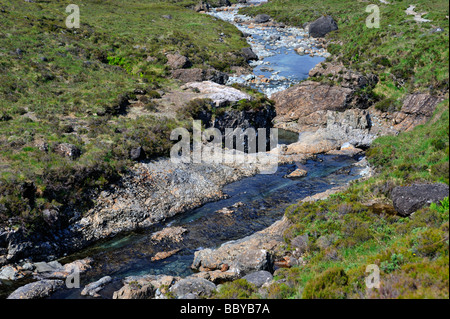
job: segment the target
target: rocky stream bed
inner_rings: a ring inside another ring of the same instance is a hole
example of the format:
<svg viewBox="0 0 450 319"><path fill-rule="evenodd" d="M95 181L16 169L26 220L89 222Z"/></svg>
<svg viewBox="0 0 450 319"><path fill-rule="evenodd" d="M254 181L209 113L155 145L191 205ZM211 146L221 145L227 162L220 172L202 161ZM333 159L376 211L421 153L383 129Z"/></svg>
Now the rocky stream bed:
<svg viewBox="0 0 450 319"><path fill-rule="evenodd" d="M0 297L19 298L167 298L169 294L178 298L194 298L207 295L221 282L242 277L261 286L271 280L274 269L301 263L301 259L290 256L283 248L282 232L288 225L282 217L287 206L300 200L322 198L344 187L351 181L369 174L363 151L349 144L342 145L346 135L327 148L322 147L305 150L304 143L299 145L299 134L280 130L279 146L270 153L277 152L279 166L276 173L270 175L260 174L256 165L191 164L173 164L167 159L137 164L120 182L105 189L96 200L97 205L81 217L77 217L59 242L47 242L35 247L16 245L14 252L27 249L39 250L51 246L56 251L62 247L69 247L75 252L57 260L40 262L24 259L3 267L0 273ZM311 69L328 55L320 40L308 38L305 30L286 26L263 17L253 19L236 13L239 8L253 3L213 9L207 13L234 24L246 35L254 56L250 58L254 73L230 77L228 83L249 84L270 97L307 78ZM64 281L73 274L74 267L80 271L81 288L68 289Z"/></svg>

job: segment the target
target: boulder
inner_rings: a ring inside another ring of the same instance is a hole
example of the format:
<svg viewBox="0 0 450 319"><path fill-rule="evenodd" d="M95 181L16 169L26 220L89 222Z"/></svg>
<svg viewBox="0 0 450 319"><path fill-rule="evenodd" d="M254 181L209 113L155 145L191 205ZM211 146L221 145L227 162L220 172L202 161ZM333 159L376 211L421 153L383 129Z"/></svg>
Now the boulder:
<svg viewBox="0 0 450 319"><path fill-rule="evenodd" d="M283 123L294 122L296 127L295 131L309 131L318 129L319 127L323 127L326 122L326 110L337 111L343 111L358 104L354 96L354 91L350 88L346 88L310 81L306 81L280 92L273 94L271 98L275 103L277 115L275 119L275 123Z"/></svg>
<svg viewBox="0 0 450 319"><path fill-rule="evenodd" d="M194 11L199 12L209 12L210 8L209 3L205 1L201 1L194 7Z"/></svg>
<svg viewBox="0 0 450 319"><path fill-rule="evenodd" d="M449 186L441 183L436 183L434 184L415 184L408 186L395 187L391 192L391 196L395 210L402 216L408 216L415 212L421 208L432 203L438 203L445 198L449 196Z"/></svg>
<svg viewBox="0 0 450 319"><path fill-rule="evenodd" d="M17 280L21 278L23 278L23 274L15 267L11 266L5 266L1 268L0 269L0 280L7 280L12 281Z"/></svg>
<svg viewBox="0 0 450 319"><path fill-rule="evenodd" d="M286 176L286 177L291 178L299 178L304 177L306 176L308 172L304 169L298 168L291 173Z"/></svg>
<svg viewBox="0 0 450 319"><path fill-rule="evenodd" d="M247 280L248 282L257 286L258 288L262 286L267 283L271 282L273 278L273 276L270 272L266 271L256 271L258 272L253 272L243 277L243 279Z"/></svg>
<svg viewBox="0 0 450 319"><path fill-rule="evenodd" d="M97 293L104 288L104 286L112 281L112 279L110 276L106 276L104 277L103 277L97 281L89 284L85 286L85 288L81 291L81 295L84 296L100 297L101 296Z"/></svg>
<svg viewBox="0 0 450 319"><path fill-rule="evenodd" d="M432 116L437 105L438 104L443 101L443 98L435 96L425 93L417 93L408 95L403 102L402 109L394 114L394 126L396 130L403 131L408 131L415 127L415 126L425 124Z"/></svg>
<svg viewBox="0 0 450 319"><path fill-rule="evenodd" d="M243 276L252 272L262 270L268 270L273 271L273 261L271 256L267 250L263 249L249 249L251 250L244 251L236 257L233 267L237 273Z"/></svg>
<svg viewBox="0 0 450 319"><path fill-rule="evenodd" d="M230 102L236 102L240 100L252 100L252 97L248 94L234 88L227 86L218 84L211 81L205 81L201 82L193 82L185 84L182 88L185 89L196 89L201 95L195 98L211 99L217 106L219 106L226 104Z"/></svg>
<svg viewBox="0 0 450 319"><path fill-rule="evenodd" d="M269 15L265 14L261 14L257 15L254 19L254 22L257 23L264 23L270 21L271 17Z"/></svg>
<svg viewBox="0 0 450 319"><path fill-rule="evenodd" d="M139 147L131 149L130 152L130 159L134 161L140 161L145 159L146 157L144 149L140 146Z"/></svg>
<svg viewBox="0 0 450 319"><path fill-rule="evenodd" d="M338 26L335 20L330 16L323 16L312 22L309 26L309 34L311 37L318 38L323 37L327 34L332 31L338 30Z"/></svg>
<svg viewBox="0 0 450 319"><path fill-rule="evenodd" d="M176 69L187 68L191 66L191 62L188 59L188 58L179 54L167 54L166 56L167 60L168 60L166 64L172 69Z"/></svg>
<svg viewBox="0 0 450 319"><path fill-rule="evenodd" d="M125 280L124 285L119 291L114 292L113 299L151 299L155 294L155 287L151 284L147 278L139 278L135 279L129 279Z"/></svg>
<svg viewBox="0 0 450 319"><path fill-rule="evenodd" d="M202 278L192 277L188 277L179 281L174 285L170 289L170 293L171 292L175 295L177 299L196 299L200 297L209 297L216 288L215 284L207 280Z"/></svg>
<svg viewBox="0 0 450 319"><path fill-rule="evenodd" d="M60 143L55 146L54 151L56 153L62 156L72 159L72 160L76 159L81 156L81 151L75 145L67 143Z"/></svg>
<svg viewBox="0 0 450 319"><path fill-rule="evenodd" d="M246 61L256 60L260 59L258 57L253 51L250 47L246 47L248 48L243 48L241 51L242 56L243 56Z"/></svg>
<svg viewBox="0 0 450 319"><path fill-rule="evenodd" d="M64 285L64 281L60 280L41 280L36 282L30 283L19 288L9 295L7 299L40 299L45 298L49 296L58 289L62 288Z"/></svg>

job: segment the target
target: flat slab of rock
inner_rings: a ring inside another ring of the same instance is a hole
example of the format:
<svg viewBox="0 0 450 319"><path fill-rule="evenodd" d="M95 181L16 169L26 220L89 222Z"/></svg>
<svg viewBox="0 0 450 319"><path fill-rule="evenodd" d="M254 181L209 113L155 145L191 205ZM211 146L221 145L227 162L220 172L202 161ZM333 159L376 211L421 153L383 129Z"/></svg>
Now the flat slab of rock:
<svg viewBox="0 0 450 319"><path fill-rule="evenodd" d="M252 98L250 95L234 88L227 86L218 84L211 81L205 81L201 82L191 82L186 84L181 88L185 89L189 88L193 89L197 89L201 95L196 98L207 98L212 100L218 106L225 104L228 102L236 102L240 100L251 100Z"/></svg>
<svg viewBox="0 0 450 319"><path fill-rule="evenodd" d="M445 198L449 196L449 186L441 183L437 183L433 184L414 184L410 186L402 186L394 188L391 193L394 208L401 216L408 216L425 206L434 203L438 203Z"/></svg>
<svg viewBox="0 0 450 319"><path fill-rule="evenodd" d="M327 120L326 114L328 110L335 111L343 111L355 104L353 100L354 90L350 88L346 88L310 81L306 81L280 92L273 94L271 98L274 99L277 116L274 123L285 122L297 122L298 129L295 131L305 131L317 129L324 126Z"/></svg>
<svg viewBox="0 0 450 319"><path fill-rule="evenodd" d="M40 281L34 282L23 286L19 288L9 295L7 299L40 299L45 298L51 295L55 291L63 287L65 282L61 280L42 280Z"/></svg>

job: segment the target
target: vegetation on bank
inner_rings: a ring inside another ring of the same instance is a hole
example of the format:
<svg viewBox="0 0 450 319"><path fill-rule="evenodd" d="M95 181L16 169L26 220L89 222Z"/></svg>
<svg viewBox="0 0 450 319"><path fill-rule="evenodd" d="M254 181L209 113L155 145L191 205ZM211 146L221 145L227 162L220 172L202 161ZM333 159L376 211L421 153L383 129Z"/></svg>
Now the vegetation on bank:
<svg viewBox="0 0 450 319"><path fill-rule="evenodd" d="M171 145L169 137L171 129L186 124L181 121L155 112L155 101L166 88L176 85L169 77L166 53L178 53L187 57L194 67L212 68L227 72L232 65L244 65L245 61L239 53L247 44L243 36L234 26L207 15L197 13L191 8L199 2L190 0L176 1L142 0L132 1L109 0L105 1L90 0L80 3L80 29L66 29L65 22L67 17L65 1L24 1L2 0L0 4L0 225L7 222L12 226L38 227L43 209L89 205L90 192L109 183L131 164L130 151L141 146L147 159L168 155ZM78 158L63 157L55 151L60 143L69 143L82 152ZM136 117L127 116L131 107L129 101L139 101L146 111Z"/></svg>
<svg viewBox="0 0 450 319"><path fill-rule="evenodd" d="M418 211L409 217L400 217L389 203L389 195L395 186L416 182L448 182L449 142L449 113L447 100L439 105L433 118L426 124L394 137L384 137L377 139L367 155L377 174L369 179L355 182L345 191L331 196L325 200L294 204L287 209L285 215L293 224L284 234L287 250L302 255L303 265L278 270L273 282L262 295L257 288L243 280L224 284L216 297L221 298L324 298L328 299L357 298L449 298L449 201L448 197L439 204L433 204ZM380 268L381 289L368 289L365 282L366 266L374 263ZM373 203L387 203L380 206Z"/></svg>
<svg viewBox="0 0 450 319"><path fill-rule="evenodd" d="M389 1L390 5L378 3L381 11L381 29L366 29L365 24L367 3L355 1L272 0L262 6L242 9L244 13L252 15L267 13L276 20L299 26L312 21L323 15L331 15L338 23L340 29L326 36L332 43L328 47L333 59L361 72L377 74L380 81L371 93L379 100L378 109L394 111L407 93L426 92L445 96L446 100L439 104L432 119L427 123L397 136L379 137L367 152L368 159L375 171L374 177L352 183L346 191L333 195L329 199L292 205L285 214L293 226L284 233L287 250L302 255L303 265L277 270L274 283L263 292L242 280L225 284L216 296L220 298L332 298L449 298L449 199L421 209L409 217L397 216L389 198L393 187L419 182L434 182L449 183L449 116L448 93L448 1L415 1L418 12L430 12L423 17L434 21L430 23L417 23L404 12L411 4L406 1ZM368 289L365 282L367 275L366 266L376 264L380 268L381 289Z"/></svg>
<svg viewBox="0 0 450 319"><path fill-rule="evenodd" d="M371 73L379 76L379 81L372 93L375 98L385 104L385 110L401 106L400 100L409 92L429 92L433 94L441 94L449 91L449 48L448 44L449 30L448 18L449 14L449 7L448 2L443 0L435 1L418 0L413 3L416 7L416 12L429 12L421 17L432 21L420 23L413 20L413 16L405 14L405 10L411 5L410 1L397 0L391 1L387 4L376 2L380 9L380 28L367 28L365 23L370 14L366 12L366 7L371 3L367 2L348 0L329 0L325 1L305 0L271 0L267 3L256 7L242 8L241 12L252 16L263 13L270 15L273 19L291 25L300 26L313 21L323 15L331 15L338 24L339 30L330 33L326 36L329 43L328 50L332 55L331 59L341 62L347 67L367 74Z"/></svg>

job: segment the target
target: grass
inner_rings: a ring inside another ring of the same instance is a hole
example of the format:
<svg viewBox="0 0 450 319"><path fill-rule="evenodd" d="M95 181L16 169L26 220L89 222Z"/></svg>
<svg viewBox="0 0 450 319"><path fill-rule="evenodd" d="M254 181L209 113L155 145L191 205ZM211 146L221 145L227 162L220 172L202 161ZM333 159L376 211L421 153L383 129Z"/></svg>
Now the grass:
<svg viewBox="0 0 450 319"><path fill-rule="evenodd" d="M90 206L91 191L110 183L132 165L129 154L131 149L142 146L148 158L167 156L171 146L169 136L172 129L185 124L183 120L165 118L163 114L156 114L153 106L164 90L178 85L170 79L170 71L166 64L166 53L177 53L187 56L195 67L206 68L215 67L227 72L231 66L245 64L239 50L248 45L241 32L231 25L207 15L197 13L190 9L197 1L169 1L147 0L130 1L112 0L103 1L91 0L80 2L80 29L66 29L65 24L67 3L63 1L35 1L31 2L2 0L0 4L0 223L29 228L39 224L42 209L53 207L63 210L75 205L81 208ZM58 143L71 143L81 150L81 156L74 160L62 157L53 151ZM126 117L130 106L128 101L141 98L147 111L137 118ZM23 184L34 184L35 191L31 201L23 191ZM37 145L46 145L45 151Z"/></svg>
<svg viewBox="0 0 450 319"><path fill-rule="evenodd" d="M381 29L366 29L365 24L365 3L357 1L272 0L262 6L242 9L243 13L254 15L264 13L271 15L275 20L298 26L313 21L322 15L331 15L339 23L339 30L326 35L331 43L328 48L334 59L353 69L378 75L380 81L371 93L377 98L376 108L385 112L398 110L406 94L417 92L444 95L447 99L438 105L432 119L408 132L377 138L367 152L367 157L376 173L369 179L352 183L347 190L316 202L295 204L287 209L285 215L293 224L284 234L287 250L300 255L304 262L301 266L278 270L273 284L264 291L250 292L243 298L277 298L281 299L402 298L449 298L449 201L447 197L441 203L422 208L410 217L404 218L394 214L389 194L394 187L419 182L431 183L436 182L449 183L448 29L448 3L443 1L416 1L417 11L428 11L427 18L434 22L420 24L412 21L403 11L410 5L405 1L390 1L390 5L379 4L382 16ZM366 288L366 266L372 264L380 268L381 289ZM231 293L236 286L230 285L221 289L221 296L241 296ZM386 203L380 208L370 205L374 202ZM444 32L431 33L438 25Z"/></svg>
<svg viewBox="0 0 450 319"><path fill-rule="evenodd" d="M364 11L368 3L350 0L329 0L325 1L303 0L272 0L262 6L240 9L243 13L253 15L264 13L268 14L276 20L287 23L291 25L302 26L307 22L311 22L323 15L331 15L337 22L340 29L327 35L330 44L327 50L332 54L332 58L355 70L363 72L376 74L380 80L374 91L380 99L392 98L396 101L408 92L418 91L436 93L448 93L449 83L448 71L449 57L448 37L449 33L448 19L449 11L448 2L442 0L433 2L422 0L414 2L417 7L416 12L428 11L427 19L432 19L431 23L417 23L404 12L409 6L410 2L400 0L390 1L390 5L379 3L380 11L380 28L367 29L365 22L369 14ZM443 32L432 32L438 27L442 28Z"/></svg>
<svg viewBox="0 0 450 319"><path fill-rule="evenodd" d="M439 105L434 116L428 123L396 136L378 138L366 155L377 173L367 180L354 182L346 191L331 196L327 199L314 202L294 204L287 209L285 215L293 224L284 234L287 250L293 253L299 248L305 265L278 270L274 283L266 290L267 298L293 299L300 298L310 299L323 298L327 299L356 298L449 298L449 236L449 197L437 204L432 204L405 218L393 214L390 208L379 209L366 203L377 201L388 203L391 190L396 186L417 182L448 182L449 142L448 100ZM367 289L365 283L367 265L375 264L380 268L381 289ZM234 295L235 286L231 284L222 288L220 296ZM235 298L261 298L264 293L251 291L244 295Z"/></svg>

